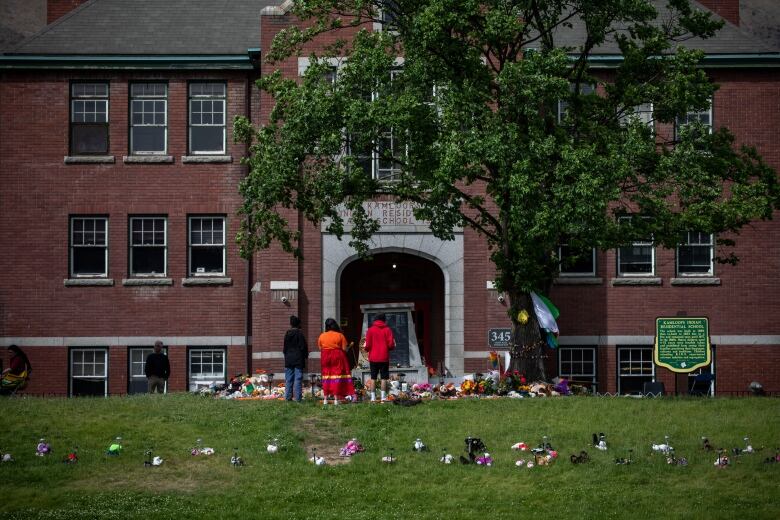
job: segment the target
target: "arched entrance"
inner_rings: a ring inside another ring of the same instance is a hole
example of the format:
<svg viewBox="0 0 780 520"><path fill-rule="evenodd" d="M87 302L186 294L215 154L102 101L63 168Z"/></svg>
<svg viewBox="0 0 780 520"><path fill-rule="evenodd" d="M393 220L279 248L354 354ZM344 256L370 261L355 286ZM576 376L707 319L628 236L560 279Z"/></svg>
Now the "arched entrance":
<svg viewBox="0 0 780 520"><path fill-rule="evenodd" d="M360 305L406 302L413 302L415 309L412 315L420 351L426 365L437 370L445 358L444 337L444 289L445 283L443 273L437 264L420 256L398 252L374 253L372 260L355 259L344 267L340 280L340 317L348 338L360 338L363 317Z"/></svg>

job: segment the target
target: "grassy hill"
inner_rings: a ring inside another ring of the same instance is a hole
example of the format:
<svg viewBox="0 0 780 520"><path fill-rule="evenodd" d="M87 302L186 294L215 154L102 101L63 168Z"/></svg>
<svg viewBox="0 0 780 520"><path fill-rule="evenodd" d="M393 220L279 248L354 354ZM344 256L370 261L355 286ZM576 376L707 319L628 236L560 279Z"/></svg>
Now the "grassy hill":
<svg viewBox="0 0 780 520"><path fill-rule="evenodd" d="M13 398L0 400L0 452L11 452L16 462L0 464L0 518L342 518L465 519L488 518L780 518L780 464L763 463L780 445L780 400L772 398L720 399L684 399L572 398L435 401L412 407L360 404L323 407L313 402L299 404L274 401L219 401L190 394L96 399ZM438 463L443 449L457 457L464 452L464 437L481 437L496 463L491 467ZM537 446L545 436L561 456L551 467L518 468L514 461L531 457L509 449L518 441ZM715 454L703 451L700 437L707 436L714 447L743 448L746 435L757 452L732 458L732 465L723 469L714 468ZM668 437L677 455L688 457L688 466L672 466L650 447ZM349 459L339 459L338 449L355 436L367 450ZM144 453L150 448L165 461L160 467L144 468ZM609 448L605 453L590 446L593 433L604 432ZM36 444L42 436L53 446L52 455L35 457ZM119 457L107 457L105 450L118 435L124 449ZM191 456L196 440L216 451L212 456ZM318 468L308 461L314 447L330 464ZM585 449L592 460L585 464L571 464L569 457ZM77 445L79 462L73 465L61 463L67 452ZM430 452L414 453L411 444L419 437L430 447ZM266 449L269 438L278 438L281 450L272 456ZM247 465L233 468L229 460L235 448ZM615 465L614 458L626 456L632 450L633 465ZM393 465L380 462L392 447L397 460Z"/></svg>

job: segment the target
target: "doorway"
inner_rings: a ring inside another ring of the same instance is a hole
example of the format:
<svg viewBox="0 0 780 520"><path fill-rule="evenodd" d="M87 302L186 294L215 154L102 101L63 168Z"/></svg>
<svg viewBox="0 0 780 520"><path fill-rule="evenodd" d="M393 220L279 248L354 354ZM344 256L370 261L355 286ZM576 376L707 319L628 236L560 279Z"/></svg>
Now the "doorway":
<svg viewBox="0 0 780 520"><path fill-rule="evenodd" d="M360 305L411 302L415 305L412 317L420 349L425 365L436 370L444 360L444 277L440 268L433 262L422 257L409 254L392 252L374 254L371 260L355 259L343 269L340 281L340 307L341 325L348 340L358 342L361 337L363 317Z"/></svg>

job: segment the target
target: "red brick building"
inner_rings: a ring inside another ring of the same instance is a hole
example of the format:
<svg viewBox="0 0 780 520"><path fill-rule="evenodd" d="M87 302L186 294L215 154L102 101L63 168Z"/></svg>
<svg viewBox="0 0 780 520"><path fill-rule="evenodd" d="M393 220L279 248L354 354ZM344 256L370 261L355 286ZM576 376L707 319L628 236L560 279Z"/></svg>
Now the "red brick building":
<svg viewBox="0 0 780 520"><path fill-rule="evenodd" d="M413 328L422 354L432 367L445 367L454 375L486 370L489 330L509 327L502 299L492 287L493 270L482 240L467 229L446 243L434 238L407 205L377 200L370 206L383 225L374 242L372 263L359 262L347 244L289 214L304 233L302 261L273 248L242 261L235 244L245 148L232 142L232 117L246 114L257 124L267 117L272 101L260 95L252 82L271 68L260 60L276 32L296 21L274 1L232 0L215 11L214 2L140 0L130 10L122 0L49 1L49 26L0 57L0 200L2 259L0 274L0 346L20 345L35 368L27 392L66 395L119 394L144 390L143 361L157 338L165 343L172 367L169 391L186 391L254 369L282 371L281 343L290 313L300 315L312 346L326 316L340 319L350 340L360 338L364 305L412 303ZM738 267L712 263L713 237L693 233L678 251L637 244L619 251L594 251L593 260L559 276L550 296L560 309L560 349L549 351L549 373L588 382L602 392L634 392L653 380L685 392L694 375L679 378L652 362L655 319L660 316L708 316L714 361L704 371L713 373L716 395L747 391L750 381L760 381L767 391L780 391L780 226L771 221L753 223L737 239ZM693 42L708 53L703 65L720 86L709 112L692 115L717 126L728 126L742 143L755 145L769 164L780 169L780 52L739 28L739 1L701 2L726 18L728 24L713 41ZM287 76L296 77L308 64L304 57L280 64ZM610 57L607 52L600 57L608 79ZM318 356L314 353L308 369L318 371Z"/></svg>

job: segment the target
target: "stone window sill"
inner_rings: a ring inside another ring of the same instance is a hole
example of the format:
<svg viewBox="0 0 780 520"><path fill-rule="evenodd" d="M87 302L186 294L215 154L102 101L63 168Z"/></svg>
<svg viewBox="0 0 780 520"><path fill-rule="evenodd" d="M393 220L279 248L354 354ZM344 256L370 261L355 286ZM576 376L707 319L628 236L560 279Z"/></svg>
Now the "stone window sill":
<svg viewBox="0 0 780 520"><path fill-rule="evenodd" d="M722 284L720 278L712 277L680 277L676 278L671 278L671 286L718 286Z"/></svg>
<svg viewBox="0 0 780 520"><path fill-rule="evenodd" d="M169 155L132 155L128 156L123 156L123 162L127 164L169 164L174 162L173 156Z"/></svg>
<svg viewBox="0 0 780 520"><path fill-rule="evenodd" d="M114 280L106 278L70 278L64 280L64 284L66 287L89 286L114 286Z"/></svg>
<svg viewBox="0 0 780 520"><path fill-rule="evenodd" d="M108 155L104 156L64 156L64 164L111 164L115 163L115 157L112 155Z"/></svg>
<svg viewBox="0 0 780 520"><path fill-rule="evenodd" d="M181 157L182 163L189 164L199 164L228 163L232 163L232 156L228 155L186 155Z"/></svg>
<svg viewBox="0 0 780 520"><path fill-rule="evenodd" d="M174 284L172 278L164 277L150 277L148 278L131 278L122 280L122 286L170 286Z"/></svg>
<svg viewBox="0 0 780 520"><path fill-rule="evenodd" d="M227 286L232 285L232 278L228 277L191 277L187 278L183 278L181 282L183 286Z"/></svg>
<svg viewBox="0 0 780 520"><path fill-rule="evenodd" d="M662 279L659 277L621 277L617 278L613 278L611 281L611 286L658 286L662 285Z"/></svg>
<svg viewBox="0 0 780 520"><path fill-rule="evenodd" d="M604 282L602 277L573 276L568 276L564 277L562 276L557 278L552 282L556 285L600 285Z"/></svg>

